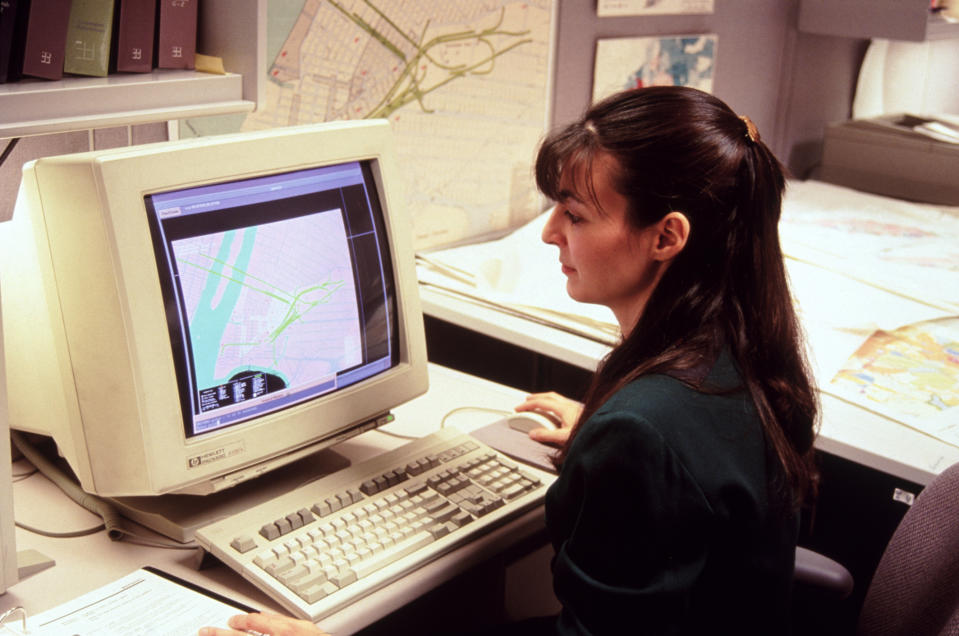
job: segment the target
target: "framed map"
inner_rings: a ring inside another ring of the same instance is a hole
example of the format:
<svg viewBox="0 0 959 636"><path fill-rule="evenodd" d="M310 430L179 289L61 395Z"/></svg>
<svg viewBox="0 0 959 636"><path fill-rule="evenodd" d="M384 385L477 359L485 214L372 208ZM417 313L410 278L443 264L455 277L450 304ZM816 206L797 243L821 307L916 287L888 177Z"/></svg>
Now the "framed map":
<svg viewBox="0 0 959 636"><path fill-rule="evenodd" d="M717 35L680 35L627 38L601 39L597 41L592 99L596 101L621 90L656 85L677 85L688 86L711 92L717 43Z"/></svg>
<svg viewBox="0 0 959 636"><path fill-rule="evenodd" d="M550 47L554 0L443 0L306 0L305 2L269 2L270 39L280 44L271 53L265 102L241 124L247 130L343 119L386 118L392 125L414 230L415 249L451 244L517 227L540 212L543 205L532 178L532 160L548 123ZM286 32L278 39L277 27Z"/></svg>
<svg viewBox="0 0 959 636"><path fill-rule="evenodd" d="M710 14L714 12L714 0L598 0L597 7L597 16L604 17L639 15L687 14Z"/></svg>

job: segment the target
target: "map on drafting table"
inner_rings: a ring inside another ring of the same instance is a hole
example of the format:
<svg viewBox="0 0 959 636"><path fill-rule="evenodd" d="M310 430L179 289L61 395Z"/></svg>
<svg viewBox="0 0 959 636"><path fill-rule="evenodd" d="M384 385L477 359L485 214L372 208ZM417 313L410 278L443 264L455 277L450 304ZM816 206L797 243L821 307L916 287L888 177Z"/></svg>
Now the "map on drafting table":
<svg viewBox="0 0 959 636"><path fill-rule="evenodd" d="M834 378L828 388L829 392L845 397L959 447L959 318L947 318L905 326L890 332L877 330L847 362Z"/></svg>
<svg viewBox="0 0 959 636"><path fill-rule="evenodd" d="M307 0L302 3L272 2L269 6L269 23L286 25L287 33L270 61L265 101L241 125L247 130L343 119L386 118L391 122L415 234L415 248L443 245L517 226L535 216L543 207L533 181L531 166L537 146L547 127L549 40L553 0L443 0Z"/></svg>
<svg viewBox="0 0 959 636"><path fill-rule="evenodd" d="M959 313L959 207L909 202L810 180L805 182L791 181L784 196L780 233L784 252L790 257L828 269L840 274L953 313Z"/></svg>

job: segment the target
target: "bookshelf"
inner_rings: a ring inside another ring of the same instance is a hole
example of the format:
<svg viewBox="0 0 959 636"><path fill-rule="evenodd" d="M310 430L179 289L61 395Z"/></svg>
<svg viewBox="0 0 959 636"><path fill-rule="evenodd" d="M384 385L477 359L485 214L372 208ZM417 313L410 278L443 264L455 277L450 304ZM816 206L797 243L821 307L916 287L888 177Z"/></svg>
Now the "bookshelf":
<svg viewBox="0 0 959 636"><path fill-rule="evenodd" d="M266 78L265 64L266 0L200 0L197 52L222 57L227 74L221 75L182 70L157 70L143 74L116 74L105 77L68 77L55 81L28 79L0 85L0 138L6 138L126 125L210 115L253 111L262 100L262 81Z"/></svg>
<svg viewBox="0 0 959 636"><path fill-rule="evenodd" d="M871 39L876 38L911 41L923 41L950 38L959 38L959 23L948 21L939 14L929 12L929 0L801 0L799 16L799 31L823 35Z"/></svg>

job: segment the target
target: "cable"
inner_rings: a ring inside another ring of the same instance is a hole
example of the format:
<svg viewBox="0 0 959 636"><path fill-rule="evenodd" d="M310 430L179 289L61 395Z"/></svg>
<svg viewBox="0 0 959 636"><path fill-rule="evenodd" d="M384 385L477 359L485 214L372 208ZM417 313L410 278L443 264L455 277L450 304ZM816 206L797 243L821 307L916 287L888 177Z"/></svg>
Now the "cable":
<svg viewBox="0 0 959 636"><path fill-rule="evenodd" d="M410 440L419 439L419 436L411 435L406 435L389 431L384 430L381 428L375 428L374 431L385 435L400 439L406 440Z"/></svg>
<svg viewBox="0 0 959 636"><path fill-rule="evenodd" d="M86 509L102 518L108 535L111 540L117 541L121 539L125 531L122 526L119 513L112 505L100 498L84 492L77 483L46 458L18 431L11 431L11 439L20 452L43 474L69 497Z"/></svg>
<svg viewBox="0 0 959 636"><path fill-rule="evenodd" d="M509 415L513 412L507 410L484 407L472 406L464 406L455 408L445 414L441 420L440 425L441 429L445 427L446 422L449 417L459 412L470 411L474 411L490 413L502 416L504 417Z"/></svg>
<svg viewBox="0 0 959 636"><path fill-rule="evenodd" d="M72 538L86 536L98 533L106 528L105 524L101 524L93 528L81 530L62 532L55 532L44 530L28 525L24 523L15 521L15 526L26 531L42 536L52 538Z"/></svg>
<svg viewBox="0 0 959 636"><path fill-rule="evenodd" d="M464 406L455 408L448 412L442 417L439 427L441 429L445 427L446 421L449 417L459 412L470 411L486 412L505 417L513 412L507 410L475 406ZM381 428L373 429L373 430L382 434L396 438L406 440L411 440L420 439L419 435L408 435L385 430Z"/></svg>
<svg viewBox="0 0 959 636"><path fill-rule="evenodd" d="M26 472L20 473L16 473L12 475L14 484L19 482L23 481L35 474L39 472L35 467L31 470Z"/></svg>
<svg viewBox="0 0 959 636"><path fill-rule="evenodd" d="M18 138L12 138L3 151L0 155L0 165L1 167L8 157L19 142L21 138L17 137Z"/></svg>

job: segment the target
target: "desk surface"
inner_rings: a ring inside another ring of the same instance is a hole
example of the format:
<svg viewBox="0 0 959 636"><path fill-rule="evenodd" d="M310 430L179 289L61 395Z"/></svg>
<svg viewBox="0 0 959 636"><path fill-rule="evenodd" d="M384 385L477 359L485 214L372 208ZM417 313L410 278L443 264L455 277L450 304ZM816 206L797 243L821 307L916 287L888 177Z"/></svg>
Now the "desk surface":
<svg viewBox="0 0 959 636"><path fill-rule="evenodd" d="M0 599L0 611L20 604L32 615L60 604L118 578L142 566L151 565L254 607L284 613L283 609L239 575L222 564L198 571L195 567L200 550L167 549L136 544L130 541L111 542L103 531L90 536L64 539L44 537L16 528L17 550L34 549L55 560L56 565L14 585ZM498 528L470 544L448 554L325 619L321 627L332 633L351 633L369 625L434 588L542 530L544 523L541 506ZM523 399L521 392L431 364L429 393L395 409L396 421L383 429L405 436L421 436L437 430L445 416L445 424L467 432L501 417L488 409L510 410ZM68 499L45 478L36 474L13 485L16 521L57 533L95 527L100 520ZM335 447L339 453L356 462L402 444L402 439L372 430ZM169 541L131 523L147 541ZM23 460L14 465L15 475L30 468Z"/></svg>
<svg viewBox="0 0 959 636"><path fill-rule="evenodd" d="M816 447L824 451L912 482L924 485L948 466L959 461L959 448L881 415L827 394L822 394L822 424ZM591 371L610 347L590 339L539 324L424 286L421 290L422 305L425 314Z"/></svg>

